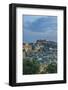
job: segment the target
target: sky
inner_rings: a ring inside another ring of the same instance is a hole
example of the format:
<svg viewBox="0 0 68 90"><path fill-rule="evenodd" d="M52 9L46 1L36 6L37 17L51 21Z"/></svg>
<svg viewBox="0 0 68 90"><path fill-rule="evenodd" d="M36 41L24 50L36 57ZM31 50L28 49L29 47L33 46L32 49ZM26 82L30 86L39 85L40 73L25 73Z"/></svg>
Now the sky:
<svg viewBox="0 0 68 90"><path fill-rule="evenodd" d="M23 20L23 25L22 26L24 27L22 27L24 31L23 32L24 42L28 43L32 42L36 42L36 40L44 40L53 41L57 42L57 16L44 16L30 15L26 15L22 16L23 18L22 22Z"/></svg>

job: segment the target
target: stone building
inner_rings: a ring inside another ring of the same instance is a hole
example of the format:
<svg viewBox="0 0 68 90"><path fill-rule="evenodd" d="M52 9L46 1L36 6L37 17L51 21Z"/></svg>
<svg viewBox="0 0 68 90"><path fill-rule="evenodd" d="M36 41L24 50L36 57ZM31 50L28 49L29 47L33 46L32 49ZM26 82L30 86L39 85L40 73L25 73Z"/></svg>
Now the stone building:
<svg viewBox="0 0 68 90"><path fill-rule="evenodd" d="M23 45L23 51L24 49L27 53L28 52L32 51L32 46L26 43L26 44Z"/></svg>

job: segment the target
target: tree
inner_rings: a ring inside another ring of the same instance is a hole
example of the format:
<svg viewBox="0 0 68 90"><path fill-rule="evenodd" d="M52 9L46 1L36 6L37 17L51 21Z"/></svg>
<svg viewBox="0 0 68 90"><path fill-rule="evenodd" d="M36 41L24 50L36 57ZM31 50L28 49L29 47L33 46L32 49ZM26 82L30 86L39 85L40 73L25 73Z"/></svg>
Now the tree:
<svg viewBox="0 0 68 90"><path fill-rule="evenodd" d="M39 62L38 61L33 59L34 60L24 59L23 62L23 74L37 74L39 71Z"/></svg>
<svg viewBox="0 0 68 90"><path fill-rule="evenodd" d="M52 63L48 65L47 70L48 73L57 73L57 64L56 63Z"/></svg>

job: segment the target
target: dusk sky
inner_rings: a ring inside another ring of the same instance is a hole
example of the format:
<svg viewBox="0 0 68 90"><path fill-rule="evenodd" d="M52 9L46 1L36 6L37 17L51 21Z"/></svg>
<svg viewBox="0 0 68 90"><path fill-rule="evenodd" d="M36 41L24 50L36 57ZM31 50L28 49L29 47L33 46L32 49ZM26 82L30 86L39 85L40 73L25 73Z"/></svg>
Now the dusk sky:
<svg viewBox="0 0 68 90"><path fill-rule="evenodd" d="M37 40L46 40L53 41L57 42L57 16L38 16L28 15L24 15L23 17L23 21L24 25L23 23L23 28L24 32L23 30L24 34L23 32L24 38L24 42L29 42L27 43L31 42L35 42Z"/></svg>

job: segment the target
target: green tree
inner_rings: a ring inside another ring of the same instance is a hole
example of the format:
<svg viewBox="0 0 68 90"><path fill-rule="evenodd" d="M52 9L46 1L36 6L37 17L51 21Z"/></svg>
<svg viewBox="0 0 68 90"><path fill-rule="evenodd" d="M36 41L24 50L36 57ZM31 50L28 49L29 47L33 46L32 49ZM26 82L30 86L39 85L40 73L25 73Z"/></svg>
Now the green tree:
<svg viewBox="0 0 68 90"><path fill-rule="evenodd" d="M23 74L37 74L39 71L39 62L38 61L33 59L34 60L24 59L23 62Z"/></svg>
<svg viewBox="0 0 68 90"><path fill-rule="evenodd" d="M57 64L56 63L52 63L48 65L47 70L48 73L57 73Z"/></svg>

